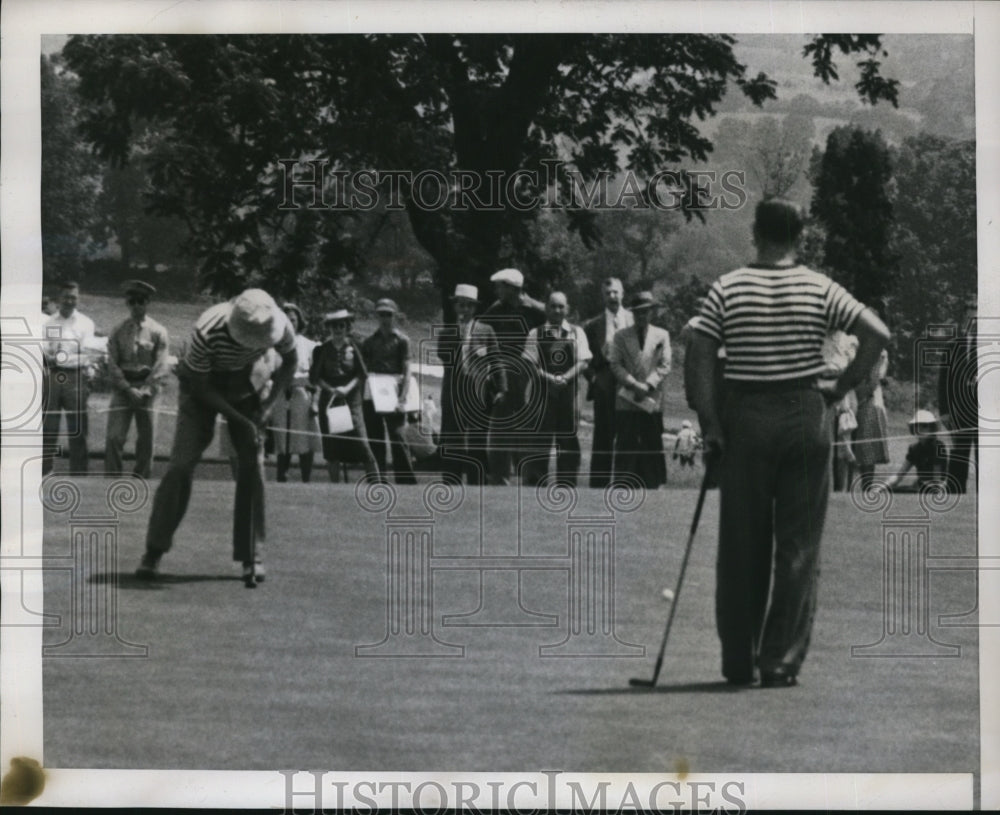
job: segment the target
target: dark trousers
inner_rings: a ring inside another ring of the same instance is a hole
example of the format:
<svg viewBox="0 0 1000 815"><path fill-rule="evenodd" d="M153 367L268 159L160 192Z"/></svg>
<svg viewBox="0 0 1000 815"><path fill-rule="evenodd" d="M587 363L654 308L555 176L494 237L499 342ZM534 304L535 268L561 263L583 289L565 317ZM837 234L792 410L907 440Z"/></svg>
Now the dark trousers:
<svg viewBox="0 0 1000 815"><path fill-rule="evenodd" d="M44 390L43 445L49 449L55 448L58 438L62 412L66 414L66 431L68 439L70 472L81 474L88 470L88 452L87 445L88 423L87 404L89 389L84 373L78 369L50 368L46 372L46 386ZM46 475L53 469L54 454L46 454L42 461L42 474Z"/></svg>
<svg viewBox="0 0 1000 815"><path fill-rule="evenodd" d="M516 473L525 455L523 448L526 433L530 428L516 426L516 416L525 409L525 379L508 370L508 390L505 398L492 408L490 415L490 426L486 443L489 480L494 484L509 485L512 472Z"/></svg>
<svg viewBox="0 0 1000 815"><path fill-rule="evenodd" d="M180 388L175 436L168 468L156 492L147 532L146 547L150 553L161 555L171 548L173 536L185 514L191 493L194 470L204 451L212 441L217 414L215 410L199 400L182 380ZM262 432L256 440L244 425L229 421L228 428L236 455L236 484L233 527L233 560L245 562L253 560L255 542L264 538L264 493L262 467ZM252 416L260 404L257 394L243 395L231 404L244 416Z"/></svg>
<svg viewBox="0 0 1000 815"><path fill-rule="evenodd" d="M780 668L796 675L806 655L816 606L820 544L829 493L832 424L823 396L813 389L781 392L728 392L723 421L726 445L720 472L721 502L716 601L717 628L722 646L722 674L731 681L750 681L756 664L763 673Z"/></svg>
<svg viewBox="0 0 1000 815"><path fill-rule="evenodd" d="M548 473L549 456L553 445L556 449L556 477L560 484L576 486L581 458L581 450L577 434L576 389L573 384L560 389L547 389L545 396L545 406L538 431L530 439L533 450L530 463L526 462L524 476L528 484L538 484Z"/></svg>
<svg viewBox="0 0 1000 815"><path fill-rule="evenodd" d="M154 427L153 397L147 397L137 404L120 391L116 390L112 396L109 407L106 435L105 460L105 472L109 475L124 474L123 456L124 446L133 417L136 425L136 437L134 474L148 479L151 473Z"/></svg>
<svg viewBox="0 0 1000 815"><path fill-rule="evenodd" d="M613 470L613 462L615 435L615 392L614 387L606 389L600 388L595 385L592 389L594 417L592 454L590 465L590 488L604 488L609 484Z"/></svg>
<svg viewBox="0 0 1000 815"><path fill-rule="evenodd" d="M947 482L949 490L961 493L966 493L970 462L974 454L978 468L978 429L957 431L951 434L952 445L948 461L948 477ZM979 420L973 420L968 426L974 425Z"/></svg>
<svg viewBox="0 0 1000 815"><path fill-rule="evenodd" d="M646 490L656 489L666 483L666 462L662 439L662 414L658 412L650 414L639 410L623 410L617 412L616 421L614 468L614 479L627 483L635 477Z"/></svg>
<svg viewBox="0 0 1000 815"><path fill-rule="evenodd" d="M363 413L369 444L377 464L379 473L384 476L387 471L387 447L391 446L391 457L396 483L403 484L415 484L416 480L408 447L401 433L407 417L404 413L379 413L375 411L373 402L367 399L363 404ZM385 442L388 434L389 444Z"/></svg>

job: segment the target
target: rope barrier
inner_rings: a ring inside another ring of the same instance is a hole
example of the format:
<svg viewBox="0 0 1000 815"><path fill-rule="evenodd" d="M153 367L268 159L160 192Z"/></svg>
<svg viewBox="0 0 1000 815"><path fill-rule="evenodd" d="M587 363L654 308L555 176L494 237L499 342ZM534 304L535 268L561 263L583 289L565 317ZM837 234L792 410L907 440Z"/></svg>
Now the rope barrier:
<svg viewBox="0 0 1000 815"><path fill-rule="evenodd" d="M305 430L297 430L278 427L273 429L279 433L284 433L322 438L339 438L356 440L358 436L343 433L334 434ZM899 435L844 441L835 441L831 443L833 447L850 445L913 439L914 435ZM959 433L970 432L978 430L978 426L926 433L925 436L947 436ZM88 411L92 413L103 414L134 409L129 407L109 408L96 408ZM160 414L176 416L178 411L165 408L150 407L149 411ZM672 441L677 439L677 434L663 433L663 439ZM224 416L218 415L216 421L217 425L227 421ZM648 453L648 450L624 451L620 452ZM478 430L473 433L485 433L487 430Z"/></svg>

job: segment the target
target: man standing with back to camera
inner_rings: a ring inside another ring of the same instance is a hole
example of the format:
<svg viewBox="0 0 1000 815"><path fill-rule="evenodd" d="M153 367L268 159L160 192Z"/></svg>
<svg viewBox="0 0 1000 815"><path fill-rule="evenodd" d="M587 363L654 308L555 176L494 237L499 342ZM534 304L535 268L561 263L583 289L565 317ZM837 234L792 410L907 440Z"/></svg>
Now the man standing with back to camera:
<svg viewBox="0 0 1000 815"><path fill-rule="evenodd" d="M716 597L717 626L722 646L722 674L731 685L752 685L758 670L762 687L793 687L807 652L816 605L820 543L829 493L832 407L870 371L890 336L880 319L836 282L797 263L796 252L804 221L796 204L774 198L758 204L753 230L757 261L722 276L712 286L698 316L691 343L690 402L698 413L706 447L718 468L721 501ZM821 386L823 337L835 328L857 336L860 342L854 359L834 383ZM725 345L725 404L722 410L715 377L719 345Z"/></svg>

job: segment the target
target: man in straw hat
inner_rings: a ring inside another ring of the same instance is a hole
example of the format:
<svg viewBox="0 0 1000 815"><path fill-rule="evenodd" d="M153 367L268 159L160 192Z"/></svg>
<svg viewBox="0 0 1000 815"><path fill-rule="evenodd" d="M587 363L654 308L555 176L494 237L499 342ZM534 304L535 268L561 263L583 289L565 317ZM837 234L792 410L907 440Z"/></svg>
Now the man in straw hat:
<svg viewBox="0 0 1000 815"><path fill-rule="evenodd" d="M918 409L909 423L909 429L917 440L908 446L905 461L900 470L885 482L886 488L898 492L916 492L934 487L945 488L949 461L947 449L941 437L944 433L937 418L930 410ZM916 473L916 481L905 485L899 484L912 468Z"/></svg>
<svg viewBox="0 0 1000 815"><path fill-rule="evenodd" d="M820 543L829 493L833 406L871 370L890 336L883 322L837 283L797 263L797 245L804 223L799 207L787 201L772 198L757 205L753 230L756 261L724 275L713 284L701 307L690 344L689 402L698 413L706 447L717 464L721 496L715 618L722 647L722 675L735 686L751 686L759 670L762 687L793 687L808 649L816 605ZM857 336L860 343L853 360L834 382L825 385L819 380L827 369L822 353L824 337L835 328ZM725 405L721 407L716 374L720 344L725 346Z"/></svg>
<svg viewBox="0 0 1000 815"><path fill-rule="evenodd" d="M643 291L636 294L630 303L634 324L616 332L608 351L608 360L618 385L616 400L616 429L614 464L614 479L636 476L646 489L657 489L666 482L666 462L662 439L663 428L662 415L664 385L671 366L670 338L667 331L651 324L656 302L651 292Z"/></svg>
<svg viewBox="0 0 1000 815"><path fill-rule="evenodd" d="M442 417L440 439L443 471L459 481L464 473L470 483L484 484L488 472L487 437L492 411L508 390L506 371L498 360L499 353L495 334L492 328L476 319L475 313L478 302L478 288L472 285L458 284L452 297L458 325L444 330L438 338L437 353L445 368L441 400Z"/></svg>
<svg viewBox="0 0 1000 815"><path fill-rule="evenodd" d="M168 334L165 328L146 314L148 303L156 291L152 285L140 280L130 280L123 286L130 316L112 330L108 342L108 371L113 391L108 412L105 455L105 472L111 476L123 473L123 448L133 417L136 425L136 438L134 474L144 478L150 478L153 453L153 438L155 422L154 401L168 371L166 366L169 344Z"/></svg>
<svg viewBox="0 0 1000 815"><path fill-rule="evenodd" d="M146 536L146 550L136 574L141 579L156 579L161 556L171 548L173 536L186 511L196 465L213 437L217 415L224 415L238 461L233 530L233 559L242 563L244 579L249 587L264 578L259 542L262 537L263 478L257 459L263 424L278 394L292 381L297 363L295 335L286 317L269 294L259 289L248 289L234 299L209 308L197 319L187 349L176 370L180 385L175 435L169 465L155 496ZM274 374L269 394L262 399L250 379L253 363L273 347L281 357L281 365Z"/></svg>

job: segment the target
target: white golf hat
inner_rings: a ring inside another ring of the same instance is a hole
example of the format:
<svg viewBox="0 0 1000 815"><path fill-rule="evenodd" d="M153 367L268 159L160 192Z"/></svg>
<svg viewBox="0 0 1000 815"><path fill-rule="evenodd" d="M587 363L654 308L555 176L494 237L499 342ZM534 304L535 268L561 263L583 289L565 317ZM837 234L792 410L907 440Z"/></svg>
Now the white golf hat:
<svg viewBox="0 0 1000 815"><path fill-rule="evenodd" d="M491 282L498 283L505 283L518 288L522 288L524 280L523 275L520 271L514 268L506 268L495 273L490 277Z"/></svg>
<svg viewBox="0 0 1000 815"><path fill-rule="evenodd" d="M478 302L478 289L476 286L467 284L456 284L455 291L451 299L453 300L460 299Z"/></svg>
<svg viewBox="0 0 1000 815"><path fill-rule="evenodd" d="M263 349L276 345L283 335L288 324L287 317L268 293L260 289L246 289L231 302L232 308L228 321L229 330L232 336L239 344L251 349Z"/></svg>
<svg viewBox="0 0 1000 815"><path fill-rule="evenodd" d="M910 428L917 425L932 425L938 422L937 418L931 411L924 409L918 409L909 423Z"/></svg>
<svg viewBox="0 0 1000 815"><path fill-rule="evenodd" d="M690 428L692 427L692 423L688 420L684 420L683 422L682 420L682 428Z"/></svg>

